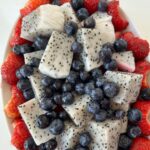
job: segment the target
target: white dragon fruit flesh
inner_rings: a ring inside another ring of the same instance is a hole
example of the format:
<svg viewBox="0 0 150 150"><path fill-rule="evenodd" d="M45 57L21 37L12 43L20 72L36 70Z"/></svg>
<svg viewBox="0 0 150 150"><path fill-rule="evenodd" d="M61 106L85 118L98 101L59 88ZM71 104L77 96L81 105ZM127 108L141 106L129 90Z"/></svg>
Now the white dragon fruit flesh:
<svg viewBox="0 0 150 150"><path fill-rule="evenodd" d="M72 120L75 124L76 125L79 127L84 127L82 126L86 125L87 122L91 120L92 116L91 114L87 112L87 107L88 103L92 100L91 99L88 95L85 95L81 96L75 96L75 102L73 104L69 105L63 105L63 107L65 110L69 115Z"/></svg>
<svg viewBox="0 0 150 150"><path fill-rule="evenodd" d="M107 71L104 75L106 79L111 81L117 83L120 88L120 90L118 94L118 95L111 99L116 103L123 104L129 104L135 102L139 94L141 86L141 84L143 76L138 74L132 73L123 72L115 71Z"/></svg>
<svg viewBox="0 0 150 150"><path fill-rule="evenodd" d="M74 39L73 37L69 37L64 33L60 33L56 31L55 30L52 34L45 51L42 57L39 68L40 72L46 75L56 79L66 78L69 74L73 57L73 53L71 51L71 46L74 41Z"/></svg>
<svg viewBox="0 0 150 150"><path fill-rule="evenodd" d="M35 99L33 99L19 106L18 108L21 115L28 128L30 133L34 140L37 145L39 145L48 141L52 138L55 138L53 137L55 136L50 133L48 128L44 129L41 129L36 126L36 120L37 116L41 115L45 113L46 112L42 110L39 106L39 104L37 100Z"/></svg>
<svg viewBox="0 0 150 150"><path fill-rule="evenodd" d="M121 134L126 133L127 132L128 120L127 116L126 116L120 121L122 121L121 130Z"/></svg>
<svg viewBox="0 0 150 150"><path fill-rule="evenodd" d="M35 10L31 13L23 18L22 25L21 33L21 37L30 41L33 41L35 37L39 35L48 36L52 33L53 30L59 31L63 31L65 19L64 18L64 14L62 12L60 7L55 5L45 4L47 5L42 5Z"/></svg>
<svg viewBox="0 0 150 150"><path fill-rule="evenodd" d="M116 60L118 65L118 68L123 71L134 72L135 70L135 61L132 51L125 51L127 52L115 53L113 54L112 58Z"/></svg>
<svg viewBox="0 0 150 150"><path fill-rule="evenodd" d="M101 39L102 36L101 35L100 31L96 29L90 29L82 28L78 30L77 35L77 41L83 45L83 51L81 55L82 58L85 66L85 70L87 71L91 71L93 69L97 68L102 65L102 62L100 61L99 54L100 51L102 46Z"/></svg>

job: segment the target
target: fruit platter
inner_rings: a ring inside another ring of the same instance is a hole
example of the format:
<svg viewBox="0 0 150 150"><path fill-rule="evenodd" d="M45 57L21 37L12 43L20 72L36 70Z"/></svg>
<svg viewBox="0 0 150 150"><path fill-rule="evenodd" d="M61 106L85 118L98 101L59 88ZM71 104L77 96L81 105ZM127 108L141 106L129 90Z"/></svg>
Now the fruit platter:
<svg viewBox="0 0 150 150"><path fill-rule="evenodd" d="M20 14L10 36L4 61L1 67L2 85L2 98L4 105L4 111L11 135L11 144L18 150L150 150L150 64L149 53L150 47L148 42L141 37L131 20L121 8L119 0L28 0L24 7L20 9Z"/></svg>

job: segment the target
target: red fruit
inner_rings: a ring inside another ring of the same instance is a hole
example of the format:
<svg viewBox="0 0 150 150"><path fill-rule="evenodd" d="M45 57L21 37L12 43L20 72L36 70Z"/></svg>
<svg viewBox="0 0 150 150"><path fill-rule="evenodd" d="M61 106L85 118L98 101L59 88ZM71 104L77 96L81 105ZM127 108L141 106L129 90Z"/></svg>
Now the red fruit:
<svg viewBox="0 0 150 150"><path fill-rule="evenodd" d="M19 124L23 122L23 120L19 118L20 119L15 119L12 123L13 128L14 128Z"/></svg>
<svg viewBox="0 0 150 150"><path fill-rule="evenodd" d="M122 33L120 32L115 32L115 38L118 39L121 37Z"/></svg>
<svg viewBox="0 0 150 150"><path fill-rule="evenodd" d="M23 121L19 123L18 123L14 129L11 139L11 141L12 145L13 145L18 149L23 149L23 146L26 139L30 137L30 134L24 122Z"/></svg>
<svg viewBox="0 0 150 150"><path fill-rule="evenodd" d="M20 12L22 16L26 16L27 15L37 8L41 5L47 4L50 3L50 0L28 0L24 8L21 9Z"/></svg>
<svg viewBox="0 0 150 150"><path fill-rule="evenodd" d="M91 14L97 11L98 9L99 0L85 0L84 2L84 6L88 11L90 14Z"/></svg>
<svg viewBox="0 0 150 150"><path fill-rule="evenodd" d="M60 112L64 110L62 106L60 105L59 105L55 108L55 112Z"/></svg>
<svg viewBox="0 0 150 150"><path fill-rule="evenodd" d="M62 4L70 2L72 0L60 0L60 4L62 5Z"/></svg>
<svg viewBox="0 0 150 150"><path fill-rule="evenodd" d="M148 61L144 60L142 61L140 61L136 63L136 68L135 72L138 72L136 73L140 72L138 73L145 71L146 70L150 69L150 63Z"/></svg>
<svg viewBox="0 0 150 150"><path fill-rule="evenodd" d="M124 18L121 16L119 6L119 1L117 0L113 0L115 1L111 1L108 5L108 14L112 16L112 21L116 31L121 31L125 29L126 29L126 28L128 25L128 21Z"/></svg>
<svg viewBox="0 0 150 150"><path fill-rule="evenodd" d="M9 43L11 47L14 47L16 45L21 45L26 43L30 43L30 42L20 37L21 32L22 18L20 17L17 22L14 29L11 37Z"/></svg>
<svg viewBox="0 0 150 150"><path fill-rule="evenodd" d="M12 85L16 84L18 80L16 76L16 72L24 63L23 57L21 56L19 56L15 54L12 52L10 52L7 57L3 64L2 63L1 72L2 77L8 84Z"/></svg>
<svg viewBox="0 0 150 150"><path fill-rule="evenodd" d="M140 122L138 124L142 131L142 134L145 135L150 135L150 102L146 101L137 101L134 105L135 108L139 109L142 113L142 118Z"/></svg>
<svg viewBox="0 0 150 150"><path fill-rule="evenodd" d="M131 147L130 150L150 150L150 140L149 140L146 138L143 137L139 137L134 139Z"/></svg>
<svg viewBox="0 0 150 150"><path fill-rule="evenodd" d="M133 33L131 32L126 32L122 34L121 37L122 38L128 42L129 40L130 42L130 39L134 37Z"/></svg>

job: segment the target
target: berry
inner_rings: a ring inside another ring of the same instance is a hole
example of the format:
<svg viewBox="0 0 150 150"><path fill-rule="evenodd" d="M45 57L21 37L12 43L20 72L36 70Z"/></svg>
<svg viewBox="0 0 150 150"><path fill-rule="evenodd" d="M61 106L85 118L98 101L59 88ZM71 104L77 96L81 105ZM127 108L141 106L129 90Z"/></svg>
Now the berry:
<svg viewBox="0 0 150 150"><path fill-rule="evenodd" d="M64 83L62 87L62 91L65 92L71 92L73 88L71 84L69 83Z"/></svg>
<svg viewBox="0 0 150 150"><path fill-rule="evenodd" d="M115 118L118 119L123 119L124 118L126 114L125 111L121 110L116 110L115 113Z"/></svg>
<svg viewBox="0 0 150 150"><path fill-rule="evenodd" d="M96 22L94 21L96 20L92 18L94 17L88 17L88 18L84 20L84 28L95 28Z"/></svg>
<svg viewBox="0 0 150 150"><path fill-rule="evenodd" d="M74 102L74 98L73 94L72 94L68 92L67 93L63 93L62 96L62 100L63 104L68 105L70 105Z"/></svg>
<svg viewBox="0 0 150 150"><path fill-rule="evenodd" d="M80 79L84 82L85 82L90 79L90 74L89 73L85 71L81 71L80 74Z"/></svg>
<svg viewBox="0 0 150 150"><path fill-rule="evenodd" d="M37 150L37 147L32 137L28 138L24 143L24 149L27 150Z"/></svg>
<svg viewBox="0 0 150 150"><path fill-rule="evenodd" d="M43 91L41 95L42 98L49 98L53 95L51 87L45 87L44 86Z"/></svg>
<svg viewBox="0 0 150 150"><path fill-rule="evenodd" d="M92 70L92 76L95 80L96 79L102 76L102 71L99 69L96 69Z"/></svg>
<svg viewBox="0 0 150 150"><path fill-rule="evenodd" d="M67 78L68 82L72 84L76 84L76 82L77 82L79 78L79 74L78 73L74 71L70 71L70 73Z"/></svg>
<svg viewBox="0 0 150 150"><path fill-rule="evenodd" d="M110 108L110 100L106 98L104 98L104 99L100 101L100 108L107 110Z"/></svg>
<svg viewBox="0 0 150 150"><path fill-rule="evenodd" d="M90 149L86 146L87 147L84 147L79 144L77 144L73 150L88 150ZM71 148L71 150L72 150L72 149Z"/></svg>
<svg viewBox="0 0 150 150"><path fill-rule="evenodd" d="M107 118L107 112L104 110L100 110L99 112L94 115L94 118L96 122L102 122L106 120Z"/></svg>
<svg viewBox="0 0 150 150"><path fill-rule="evenodd" d="M97 89L93 89L90 94L90 97L93 98L91 99L95 101L99 101L103 99L103 93L101 89L99 88L95 88Z"/></svg>
<svg viewBox="0 0 150 150"><path fill-rule="evenodd" d="M141 119L138 123L138 125L141 129L143 135L150 135L150 123L149 119L150 109L150 103L146 101L137 101L134 105L135 108L140 110L142 114L142 119L140 118Z"/></svg>
<svg viewBox="0 0 150 150"><path fill-rule="evenodd" d="M52 89L57 90L55 91L59 91L62 87L62 80L55 80L55 81L52 85Z"/></svg>
<svg viewBox="0 0 150 150"><path fill-rule="evenodd" d="M35 50L45 50L48 43L50 37L38 36L37 36L34 41L32 46L33 46Z"/></svg>
<svg viewBox="0 0 150 150"><path fill-rule="evenodd" d="M100 110L100 107L98 103L94 102L91 102L88 104L87 111L93 114L97 114Z"/></svg>
<svg viewBox="0 0 150 150"><path fill-rule="evenodd" d="M23 79L24 78L20 72L20 70L19 68L16 72L16 77L19 79Z"/></svg>
<svg viewBox="0 0 150 150"><path fill-rule="evenodd" d="M128 113L128 119L131 123L135 123L139 122L142 118L142 114L140 110L138 109L133 108L129 110Z"/></svg>
<svg viewBox="0 0 150 150"><path fill-rule="evenodd" d="M20 79L17 84L18 89L23 90L21 91L27 90L32 88L31 85L30 81L28 81L30 80L26 78L24 79Z"/></svg>
<svg viewBox="0 0 150 150"><path fill-rule="evenodd" d="M104 63L109 63L111 61L112 55L112 50L111 49L107 47L103 47L101 50L99 56L100 54L100 57Z"/></svg>
<svg viewBox="0 0 150 150"><path fill-rule="evenodd" d="M57 113L54 111L50 111L52 112L47 112L46 115L49 119L51 122L54 118L55 120L57 116Z"/></svg>
<svg viewBox="0 0 150 150"><path fill-rule="evenodd" d="M130 126L128 129L127 133L130 138L135 138L140 136L141 134L141 129L137 126Z"/></svg>
<svg viewBox="0 0 150 150"><path fill-rule="evenodd" d="M77 12L77 16L80 21L87 19L89 17L89 13L87 9L85 8L80 8Z"/></svg>
<svg viewBox="0 0 150 150"><path fill-rule="evenodd" d="M71 4L74 10L77 10L83 7L84 1L85 0L71 0Z"/></svg>
<svg viewBox="0 0 150 150"><path fill-rule="evenodd" d="M48 86L53 84L55 80L49 77L44 75L42 78L41 83L43 86Z"/></svg>
<svg viewBox="0 0 150 150"><path fill-rule="evenodd" d="M63 111L59 113L59 118L63 120L68 120L69 118L69 116L66 111Z"/></svg>
<svg viewBox="0 0 150 150"><path fill-rule="evenodd" d="M107 11L107 7L108 5L106 0L100 0L99 4L98 5L98 10L101 12L106 12Z"/></svg>
<svg viewBox="0 0 150 150"><path fill-rule="evenodd" d="M146 89L142 89L140 94L140 98L142 98L144 100L150 100L150 88L144 88Z"/></svg>
<svg viewBox="0 0 150 150"><path fill-rule="evenodd" d="M121 32L115 32L115 38L116 40L121 38L122 34Z"/></svg>
<svg viewBox="0 0 150 150"><path fill-rule="evenodd" d="M34 70L33 67L32 67L29 65L23 65L20 69L20 74L21 72L22 76L27 77L33 74Z"/></svg>
<svg viewBox="0 0 150 150"><path fill-rule="evenodd" d="M124 32L123 34L122 32L121 38L127 41L128 43L134 36L132 32Z"/></svg>
<svg viewBox="0 0 150 150"><path fill-rule="evenodd" d="M53 99L55 103L60 105L61 103L62 105L62 95L58 94L55 94L53 97Z"/></svg>
<svg viewBox="0 0 150 150"><path fill-rule="evenodd" d="M114 118L114 110L110 109L108 109L107 112L107 118Z"/></svg>
<svg viewBox="0 0 150 150"><path fill-rule="evenodd" d="M62 133L64 129L64 122L63 121L59 119L54 119L56 120L53 120L49 127L49 131L54 135L58 135Z"/></svg>
<svg viewBox="0 0 150 150"><path fill-rule="evenodd" d="M1 69L1 73L3 80L5 80L8 84L13 85L15 85L16 84L18 80L16 76L16 71L24 64L23 57L19 56L18 56L12 52L10 52L7 57L3 64L2 63Z"/></svg>
<svg viewBox="0 0 150 150"><path fill-rule="evenodd" d="M75 85L75 91L79 94L81 95L85 93L84 88L84 84L83 83L79 83Z"/></svg>
<svg viewBox="0 0 150 150"><path fill-rule="evenodd" d="M81 53L83 49L82 43L81 45L80 43L75 41L75 43L74 41L71 47L71 51L74 53Z"/></svg>
<svg viewBox="0 0 150 150"><path fill-rule="evenodd" d="M57 145L57 143L56 139L53 139L49 140L49 141L45 143L45 149L48 150L52 150L56 149Z"/></svg>
<svg viewBox="0 0 150 150"><path fill-rule="evenodd" d="M112 98L116 96L119 92L119 87L116 83L112 82L105 82L104 86L103 84L103 89L104 93L108 98Z"/></svg>
<svg viewBox="0 0 150 150"><path fill-rule="evenodd" d="M28 1L24 7L24 8L21 9L20 12L22 16L26 16L27 15L37 8L41 5L47 4L51 1L47 0L28 0Z"/></svg>
<svg viewBox="0 0 150 150"><path fill-rule="evenodd" d="M125 29L126 29L126 28L128 25L128 21L121 16L119 8L119 1L115 1L117 0L113 1L112 1L108 3L108 10L107 8L108 14L112 16L112 21L116 31L121 31Z"/></svg>
<svg viewBox="0 0 150 150"><path fill-rule="evenodd" d="M75 35L78 29L78 25L74 22L73 21L66 23L64 27L65 32L68 36L72 36Z"/></svg>
<svg viewBox="0 0 150 150"><path fill-rule="evenodd" d="M26 100L30 100L34 98L35 96L32 88L24 91L23 90L23 95Z"/></svg>
<svg viewBox="0 0 150 150"><path fill-rule="evenodd" d="M61 4L60 0L53 0L52 3L54 5L61 6Z"/></svg>
<svg viewBox="0 0 150 150"><path fill-rule="evenodd" d="M41 60L39 58L33 57L33 59L32 57L29 65L33 67L38 67L40 63Z"/></svg>
<svg viewBox="0 0 150 150"><path fill-rule="evenodd" d="M96 81L96 87L101 88L102 88L105 83L106 82L107 82L105 78L101 77L102 78L97 78Z"/></svg>
<svg viewBox="0 0 150 150"><path fill-rule="evenodd" d="M80 71L84 69L84 65L83 62L82 62L79 60L74 60L72 63L72 68L76 71Z"/></svg>
<svg viewBox="0 0 150 150"><path fill-rule="evenodd" d="M89 132L85 132L81 133L79 138L79 142L81 146L85 147L89 145L90 145L90 144L92 140L92 138Z"/></svg>
<svg viewBox="0 0 150 150"><path fill-rule="evenodd" d="M107 48L111 49L112 52L115 52L114 45L112 43L106 42L108 43L103 44L102 48L106 48L107 50Z"/></svg>
<svg viewBox="0 0 150 150"><path fill-rule="evenodd" d="M123 52L127 50L127 43L124 39L120 38L121 39L117 39L114 43L114 47L117 52Z"/></svg>
<svg viewBox="0 0 150 150"><path fill-rule="evenodd" d="M104 63L104 68L107 70L111 70L112 71L117 69L117 61L113 59L108 63Z"/></svg>
<svg viewBox="0 0 150 150"><path fill-rule="evenodd" d="M85 86L85 93L89 95L91 92L91 91L95 89L95 86L93 82L89 82L91 83L87 83Z"/></svg>

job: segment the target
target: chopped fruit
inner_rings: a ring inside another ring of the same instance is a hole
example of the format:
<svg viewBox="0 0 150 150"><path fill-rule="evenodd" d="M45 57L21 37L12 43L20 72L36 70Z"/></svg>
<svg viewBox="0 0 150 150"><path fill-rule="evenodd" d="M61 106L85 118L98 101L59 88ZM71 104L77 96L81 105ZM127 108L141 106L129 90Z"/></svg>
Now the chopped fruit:
<svg viewBox="0 0 150 150"><path fill-rule="evenodd" d="M74 10L77 10L83 7L84 1L85 0L71 0L71 4Z"/></svg>
<svg viewBox="0 0 150 150"><path fill-rule="evenodd" d="M18 118L16 119L12 122L13 129L14 128L19 124L23 122L23 120L19 118L18 120Z"/></svg>
<svg viewBox="0 0 150 150"><path fill-rule="evenodd" d="M144 88L146 89L142 89L140 94L140 98L144 100L150 100L150 88Z"/></svg>
<svg viewBox="0 0 150 150"><path fill-rule="evenodd" d="M141 137L136 138L134 139L132 144L130 150L150 150L150 140L146 139L148 138Z"/></svg>
<svg viewBox="0 0 150 150"><path fill-rule="evenodd" d="M142 112L142 118L140 122L138 124L142 131L142 134L146 135L150 135L150 103L146 101L139 101L135 103L134 107L138 109Z"/></svg>
<svg viewBox="0 0 150 150"><path fill-rule="evenodd" d="M124 39L120 38L121 39L117 39L114 44L114 47L117 52L122 52L127 50L127 43Z"/></svg>
<svg viewBox="0 0 150 150"><path fill-rule="evenodd" d="M119 11L120 11L119 8L119 1L115 0L113 1L111 1L108 5L108 14L112 16L112 21L116 31L121 31L125 29L126 29L126 28L128 25L128 21L124 19L121 15Z"/></svg>
<svg viewBox="0 0 150 150"><path fill-rule="evenodd" d="M24 149L27 150L37 150L37 147L35 143L33 138L31 137L29 137L29 138L25 140L24 145Z"/></svg>
<svg viewBox="0 0 150 150"><path fill-rule="evenodd" d="M89 13L87 9L86 8L82 8L77 11L77 16L80 21L87 19L89 17Z"/></svg>
<svg viewBox="0 0 150 150"><path fill-rule="evenodd" d="M25 7L20 10L21 15L24 16L28 15L30 13L41 5L47 4L50 3L50 0L28 0L28 1L25 6Z"/></svg>
<svg viewBox="0 0 150 150"><path fill-rule="evenodd" d="M115 32L115 35L116 39L119 39L121 36L122 35L121 32Z"/></svg>
<svg viewBox="0 0 150 150"><path fill-rule="evenodd" d="M122 38L128 42L129 40L130 42L130 39L134 37L133 33L131 32L126 32L122 34L121 37Z"/></svg>
<svg viewBox="0 0 150 150"><path fill-rule="evenodd" d="M62 4L70 2L72 0L60 0L60 4L62 5Z"/></svg>
<svg viewBox="0 0 150 150"><path fill-rule="evenodd" d="M18 123L14 129L11 139L11 141L12 145L13 145L18 149L23 149L25 140L30 137L30 134L24 122L23 121L19 123L19 125Z"/></svg>
<svg viewBox="0 0 150 150"><path fill-rule="evenodd" d="M22 18L20 17L17 22L14 29L11 37L9 43L11 47L14 47L16 45L20 45L28 43L30 43L30 42L20 37L21 32Z"/></svg>
<svg viewBox="0 0 150 150"><path fill-rule="evenodd" d="M16 76L16 71L24 64L23 57L19 56L18 56L12 52L10 53L9 54L3 64L2 63L1 72L2 77L8 84L12 85L16 84L18 80Z"/></svg>
<svg viewBox="0 0 150 150"><path fill-rule="evenodd" d="M90 14L91 14L97 11L98 9L99 0L91 0L93 1L89 0L85 0L84 2L84 6L88 11Z"/></svg>

